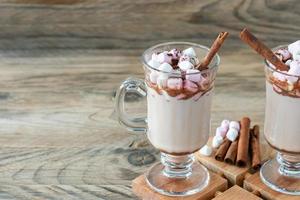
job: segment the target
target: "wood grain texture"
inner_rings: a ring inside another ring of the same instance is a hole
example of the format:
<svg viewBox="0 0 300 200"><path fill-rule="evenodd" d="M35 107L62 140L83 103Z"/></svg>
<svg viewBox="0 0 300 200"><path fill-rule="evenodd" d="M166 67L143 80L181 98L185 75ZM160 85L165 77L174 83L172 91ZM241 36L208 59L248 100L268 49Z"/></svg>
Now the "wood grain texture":
<svg viewBox="0 0 300 200"><path fill-rule="evenodd" d="M257 173L253 175L244 180L244 188L249 191L257 191L260 193L261 197L267 200L298 200L299 198L299 196L292 195L288 195L277 192L274 190L273 190L267 186L261 181L259 173Z"/></svg>
<svg viewBox="0 0 300 200"><path fill-rule="evenodd" d="M228 31L232 34L224 47L228 49L234 47L239 48L244 46L239 43L238 33L245 25L258 36L272 46L293 41L299 38L299 15L298 11L300 7L296 0L281 1L277 0L234 0L226 1L214 0L210 1L178 0L140 0L136 1L132 0L121 1L97 0L82 1L78 0L3 0L0 5L0 22L2 29L0 36L0 49L9 49L13 50L20 49L26 50L35 49L84 49L143 49L161 41L180 40L195 41L208 46L219 31Z"/></svg>
<svg viewBox="0 0 300 200"><path fill-rule="evenodd" d="M224 192L220 194L211 200L239 200L243 199L252 200L262 200L262 199L247 191L236 185L235 185Z"/></svg>
<svg viewBox="0 0 300 200"><path fill-rule="evenodd" d="M0 199L134 199L130 185L133 179L144 172L152 163L158 160L158 152L149 145L144 135L129 134L116 122L113 111L114 105L113 100L116 89L122 80L129 76L144 77L139 58L145 48L162 41L179 40L192 41L209 46L219 31L229 31L231 35L221 51L221 64L217 79L212 109L212 130L215 130L223 118L238 119L248 114L254 123L263 127L264 107L264 78L262 60L238 40L238 33L242 27L246 26L270 46L291 42L299 38L299 4L294 0L283 1L275 0L258 0L206 1L152 0L124 1L92 0L88 1L64 0L60 1L34 0L3 0L0 4L0 112ZM136 101L133 96L127 99L133 104L132 111L143 110L145 103Z"/></svg>
<svg viewBox="0 0 300 200"><path fill-rule="evenodd" d="M210 182L207 187L202 192L192 195L185 197L174 197L162 195L156 192L150 188L146 182L144 174L140 176L133 180L132 185L133 191L140 199L147 200L151 199L152 200L179 200L177 199L184 200L205 200L212 199L217 191L222 192L226 190L228 186L227 181L223 178L214 173L210 173Z"/></svg>

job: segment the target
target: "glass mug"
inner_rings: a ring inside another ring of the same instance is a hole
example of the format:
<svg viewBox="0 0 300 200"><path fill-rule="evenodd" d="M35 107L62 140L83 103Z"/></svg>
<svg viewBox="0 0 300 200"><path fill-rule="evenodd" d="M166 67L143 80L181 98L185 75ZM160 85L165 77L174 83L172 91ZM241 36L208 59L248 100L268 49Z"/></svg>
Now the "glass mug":
<svg viewBox="0 0 300 200"><path fill-rule="evenodd" d="M299 122L300 118L300 87L299 76L289 75L274 69L266 60L265 64L266 86L266 103L265 120L264 135L266 140L271 147L277 151L277 154L275 158L270 160L263 165L260 171L260 175L263 182L268 186L277 191L288 194L295 195L300 195L300 126ZM297 84L292 87L288 85L285 81L278 81L274 76L280 76L297 83ZM287 46L280 46L273 49L275 51L281 48L287 48Z"/></svg>
<svg viewBox="0 0 300 200"><path fill-rule="evenodd" d="M194 194L205 188L209 182L209 174L206 168L198 162L194 162L195 159L193 153L197 151L206 144L209 136L210 128L210 117L214 83L218 67L221 59L216 55L207 69L201 71L201 81L198 84L196 91L192 92L184 89L186 82L185 77L190 76L198 76L200 73L195 73L187 74L175 72L164 72L150 66L148 63L153 53L157 53L170 50L175 48L180 49L193 48L199 58L203 58L207 53L209 48L194 43L182 42L170 42L156 45L148 49L143 53L142 58L143 67L145 72L145 80L130 78L123 82L116 94L116 111L120 123L124 125L131 131L141 131L146 132L148 138L153 146L161 151L161 162L154 165L150 169L146 174L146 181L152 189L162 194L172 196L184 196ZM141 96L147 96L147 117L143 118L130 118L124 110L124 98L127 92L134 92ZM166 88L165 84L158 86L158 79L164 81L163 77L167 77L166 81L170 79L182 79L183 88L176 91L171 91Z"/></svg>

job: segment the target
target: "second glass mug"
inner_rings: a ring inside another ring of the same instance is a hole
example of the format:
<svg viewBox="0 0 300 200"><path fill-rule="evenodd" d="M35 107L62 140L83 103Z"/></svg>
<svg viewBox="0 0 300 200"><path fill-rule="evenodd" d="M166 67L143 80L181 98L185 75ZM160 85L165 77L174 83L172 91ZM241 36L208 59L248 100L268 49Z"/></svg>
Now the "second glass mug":
<svg viewBox="0 0 300 200"><path fill-rule="evenodd" d="M221 59L216 55L207 69L197 73L190 74L174 72L165 72L152 67L148 63L153 53L157 53L174 49L184 49L192 47L199 58L203 58L207 53L209 48L194 43L182 42L170 42L156 45L148 49L143 53L142 58L143 67L145 72L145 80L129 78L123 82L116 94L116 110L118 117L120 123L126 126L129 130L146 132L148 138L153 146L161 151L161 162L156 164L150 168L146 175L146 181L151 188L162 194L172 196L184 196L194 194L204 189L209 184L209 174L206 168L198 162L194 162L195 158L193 153L197 151L206 144L209 136L210 128L210 117L214 83L218 67ZM147 117L143 118L130 118L124 110L124 99L127 92L134 92L141 96L147 96ZM157 86L152 80L161 77L182 79L183 89L172 94L167 88ZM196 92L185 91L184 86L186 76L200 75L202 82L198 84L198 88ZM153 78L153 75L157 75L159 77Z"/></svg>

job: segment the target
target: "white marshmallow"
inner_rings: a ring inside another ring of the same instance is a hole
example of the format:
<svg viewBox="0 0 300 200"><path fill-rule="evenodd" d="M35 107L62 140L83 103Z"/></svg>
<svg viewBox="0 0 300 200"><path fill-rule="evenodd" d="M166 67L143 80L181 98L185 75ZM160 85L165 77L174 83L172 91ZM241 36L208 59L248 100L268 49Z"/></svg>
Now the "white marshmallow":
<svg viewBox="0 0 300 200"><path fill-rule="evenodd" d="M156 84L157 83L158 73L157 72L153 70L153 72L152 70L149 76L151 82Z"/></svg>
<svg viewBox="0 0 300 200"><path fill-rule="evenodd" d="M285 64L289 66L292 61L291 59L290 59L286 61ZM300 57L299 60L300 62Z"/></svg>
<svg viewBox="0 0 300 200"><path fill-rule="evenodd" d="M293 60L300 61L300 54L297 54L293 56Z"/></svg>
<svg viewBox="0 0 300 200"><path fill-rule="evenodd" d="M181 61L183 62L179 62L178 65L181 70L185 71L189 69L191 69L195 66L190 62L188 61Z"/></svg>
<svg viewBox="0 0 300 200"><path fill-rule="evenodd" d="M167 86L168 75L166 74L161 73L157 78L157 83L158 87L162 89L162 88L166 88Z"/></svg>
<svg viewBox="0 0 300 200"><path fill-rule="evenodd" d="M222 144L224 140L222 136L218 135L217 135L213 137L212 143L212 147L215 148L220 148L218 147Z"/></svg>
<svg viewBox="0 0 300 200"><path fill-rule="evenodd" d="M150 65L152 67L157 69L160 65L161 64L157 61L153 59L152 58L149 62L148 60L148 65Z"/></svg>
<svg viewBox="0 0 300 200"><path fill-rule="evenodd" d="M216 131L215 135L218 136L220 136L224 138L226 136L227 130L226 128L222 127L218 127L216 130Z"/></svg>
<svg viewBox="0 0 300 200"><path fill-rule="evenodd" d="M167 63L164 63L160 65L158 69L164 72L165 72L169 73L173 71L173 69L171 65Z"/></svg>
<svg viewBox="0 0 300 200"><path fill-rule="evenodd" d="M229 128L230 121L226 119L224 119L221 123L221 127L225 128L227 131Z"/></svg>
<svg viewBox="0 0 300 200"><path fill-rule="evenodd" d="M296 55L300 54L300 40L297 41L289 45L288 46L288 50L293 56L294 57Z"/></svg>
<svg viewBox="0 0 300 200"><path fill-rule="evenodd" d="M199 152L201 153L199 154L206 156L210 156L212 153L212 148L210 146L206 145L202 147Z"/></svg>
<svg viewBox="0 0 300 200"><path fill-rule="evenodd" d="M172 58L173 57L168 55L168 51L165 51L163 52L159 54L158 53L157 60L159 63L169 63L170 65Z"/></svg>
<svg viewBox="0 0 300 200"><path fill-rule="evenodd" d="M238 132L240 130L240 126L239 122L235 121L231 121L229 125L229 129L232 129L233 128L237 130Z"/></svg>
<svg viewBox="0 0 300 200"><path fill-rule="evenodd" d="M238 133L237 129L233 128L230 128L227 133L226 135L227 139L233 142L234 141L237 139L239 133Z"/></svg>
<svg viewBox="0 0 300 200"><path fill-rule="evenodd" d="M197 56L195 51L191 46L190 48L183 50L183 54L186 55L188 55L190 57L196 57Z"/></svg>
<svg viewBox="0 0 300 200"><path fill-rule="evenodd" d="M288 72L289 75L295 75L293 76L286 76L286 78L289 82L294 83L298 80L298 77L294 77L296 76L300 76L300 62L299 62L295 60L293 60L290 64L290 68Z"/></svg>

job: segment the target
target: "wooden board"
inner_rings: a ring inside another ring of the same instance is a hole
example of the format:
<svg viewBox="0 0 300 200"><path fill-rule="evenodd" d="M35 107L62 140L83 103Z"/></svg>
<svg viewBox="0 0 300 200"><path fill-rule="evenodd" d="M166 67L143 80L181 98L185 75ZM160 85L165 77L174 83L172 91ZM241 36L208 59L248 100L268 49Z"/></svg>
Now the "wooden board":
<svg viewBox="0 0 300 200"><path fill-rule="evenodd" d="M295 196L283 194L275 191L273 190L267 186L261 181L259 173L256 173L252 175L245 179L244 184L244 188L249 191L258 191L263 198L267 200L299 200L300 198L299 196Z"/></svg>
<svg viewBox="0 0 300 200"><path fill-rule="evenodd" d="M205 166L210 170L214 172L224 176L228 180L230 185L234 185L236 184L242 187L245 176L249 171L250 167L251 167L249 162L246 167L238 167L234 165L227 164L227 163L215 160L214 156L215 150L214 151L211 157L204 156L202 155L198 152L195 154L197 159ZM260 144L262 161L268 159L272 152L271 148L268 147L268 145L262 144ZM212 139L212 137L210 137L207 145L211 145Z"/></svg>
<svg viewBox="0 0 300 200"><path fill-rule="evenodd" d="M244 200L242 199L251 200L262 200L261 198L251 193L236 185L223 192L224 193L217 193L218 195L212 200Z"/></svg>
<svg viewBox="0 0 300 200"><path fill-rule="evenodd" d="M188 200L207 200L212 199L216 191L225 191L227 188L227 181L223 178L213 173L210 173L210 182L208 186L201 192L197 193L197 194L185 197L173 197L162 195L156 192L150 188L146 182L145 177L144 175L141 175L132 181L132 188L134 193L140 198L144 200L173 200L177 199Z"/></svg>

